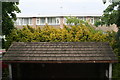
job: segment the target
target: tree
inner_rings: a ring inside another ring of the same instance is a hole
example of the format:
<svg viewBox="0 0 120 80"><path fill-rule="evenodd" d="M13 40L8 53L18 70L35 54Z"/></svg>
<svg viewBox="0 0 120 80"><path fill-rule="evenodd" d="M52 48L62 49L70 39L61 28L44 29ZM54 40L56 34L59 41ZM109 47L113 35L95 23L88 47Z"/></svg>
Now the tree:
<svg viewBox="0 0 120 80"><path fill-rule="evenodd" d="M66 23L71 26L73 25L77 26L78 25L83 25L84 23L85 26L89 26L90 28L90 24L87 23L89 22L86 22L77 18L78 17L74 17L70 16L71 17L64 17L68 20L67 21Z"/></svg>
<svg viewBox="0 0 120 80"><path fill-rule="evenodd" d="M120 2L115 2L113 3L107 7L104 11L104 13L101 18L101 21L100 22L107 25L114 24L116 24L119 28L120 24L119 22L118 24L119 20L120 15L119 17L120 10L119 12L120 8Z"/></svg>
<svg viewBox="0 0 120 80"><path fill-rule="evenodd" d="M45 25L47 26L43 26L45 27L41 29L39 27L37 28L36 29L29 26L24 26L23 29L13 29L11 33L10 32L9 36L6 37L7 42L6 43L7 48L9 47L12 42L87 42L85 41L94 42L100 42L98 41L103 42L108 41L108 37L107 39L108 34L104 34L100 31L96 30L92 27L88 27L84 25L81 24L81 25L64 26L64 28L62 29L56 29L51 26Z"/></svg>
<svg viewBox="0 0 120 80"><path fill-rule="evenodd" d="M120 1L118 2L114 2L110 5L104 10L104 14L102 15L101 20L96 22L95 24L96 26L101 25L105 25L103 24L110 26L108 25L116 24L118 28L118 33L116 38L119 40L120 40Z"/></svg>
<svg viewBox="0 0 120 80"><path fill-rule="evenodd" d="M20 11L17 5L20 3L16 2L2 2L2 33L3 35L7 35L10 34L11 31L14 27L14 22L17 18L16 17L16 13L20 13Z"/></svg>
<svg viewBox="0 0 120 80"><path fill-rule="evenodd" d="M96 24L95 22L96 26L101 25L105 25L103 24L110 26L108 25L116 24L118 28L118 31L115 38L116 39L116 43L114 44L119 45L115 47L118 48L120 46L119 42L120 44L120 1L118 2L114 2L110 5L104 10L104 14L102 15L101 20L96 22ZM120 54L120 50L118 50L119 52L119 56Z"/></svg>
<svg viewBox="0 0 120 80"><path fill-rule="evenodd" d="M85 24L79 23L75 25L66 26L65 24L63 29L55 29L54 27L46 25L46 27L45 25L42 29L39 27L35 28L31 28L33 27L26 25L28 26L23 26L23 29L15 29L17 28L12 29L11 33L6 37L7 42L4 44L6 44L6 48L7 50L9 46L10 46L12 42L109 42L113 48L115 53L118 55L120 50L120 47L118 43L115 39L114 36L115 38L116 33L114 32L103 33L102 31L96 30L91 26L86 26ZM117 65L113 65L114 67L113 71L114 75L113 73L114 78L119 77L118 73L120 73L119 68L120 70L120 67ZM72 24L74 22L73 20Z"/></svg>
<svg viewBox="0 0 120 80"><path fill-rule="evenodd" d="M104 10L104 13L101 18L101 21L96 22L96 25L105 25L103 24L110 26L108 25L115 24L116 24L118 28L118 32L117 33L115 38L114 36L114 40L112 40L111 44L113 48L114 51L118 57L119 62L120 60L120 1L118 2L114 2L105 9L107 10ZM118 78L116 80L119 78L120 78L120 73L119 68L120 70L120 64L115 64L113 68L114 68L113 71L113 77L116 78Z"/></svg>
<svg viewBox="0 0 120 80"><path fill-rule="evenodd" d="M7 43L6 41L6 46L7 50L8 48L11 44L13 42L109 42L113 48L115 53L117 54L115 55L119 55L120 47L117 43L114 37L115 37L116 33L114 32L103 33L102 31L96 30L92 27L89 27L84 25L80 25L64 26L64 28L62 29L57 29L51 26L45 25L47 26L44 26L41 30L40 27L35 28L37 29L30 27L32 26L23 26L23 29L13 29L11 33L6 37ZM118 75L120 72L119 70L120 68L118 64L114 65L112 66L114 66L113 73L113 77L115 78L119 78L120 75Z"/></svg>

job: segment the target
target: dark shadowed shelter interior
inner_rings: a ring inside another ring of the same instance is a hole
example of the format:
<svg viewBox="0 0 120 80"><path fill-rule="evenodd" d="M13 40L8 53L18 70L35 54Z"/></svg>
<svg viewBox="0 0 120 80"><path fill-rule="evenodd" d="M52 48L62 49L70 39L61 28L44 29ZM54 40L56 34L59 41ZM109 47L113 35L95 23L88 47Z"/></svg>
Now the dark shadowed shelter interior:
<svg viewBox="0 0 120 80"><path fill-rule="evenodd" d="M111 47L110 47L108 43L104 42L14 42L10 47L6 53L4 54L3 59L4 62L9 64L9 78L15 80L41 80L45 79L52 80L56 80L61 79L59 80L66 79L80 79L84 80L86 79L91 80L89 79L110 80L108 79L112 78L112 64L117 62L117 58L113 52Z"/></svg>

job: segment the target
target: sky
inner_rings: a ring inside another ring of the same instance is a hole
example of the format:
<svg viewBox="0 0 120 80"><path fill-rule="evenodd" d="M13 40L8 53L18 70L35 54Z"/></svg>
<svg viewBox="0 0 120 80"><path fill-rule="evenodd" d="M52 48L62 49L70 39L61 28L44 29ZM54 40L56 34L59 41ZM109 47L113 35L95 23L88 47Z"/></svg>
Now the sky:
<svg viewBox="0 0 120 80"><path fill-rule="evenodd" d="M18 8L19 7L21 11L21 13L16 15L56 15L60 14L58 15L64 14L62 15L67 14L73 15L88 14L86 15L90 14L94 14L97 15L95 14L101 15L108 5L110 3L103 4L102 0L20 0Z"/></svg>

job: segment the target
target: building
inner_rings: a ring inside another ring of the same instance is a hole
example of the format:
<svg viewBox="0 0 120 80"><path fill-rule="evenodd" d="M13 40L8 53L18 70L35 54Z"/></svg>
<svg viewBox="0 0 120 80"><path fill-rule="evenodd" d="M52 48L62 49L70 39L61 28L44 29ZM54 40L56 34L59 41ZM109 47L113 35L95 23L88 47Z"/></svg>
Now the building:
<svg viewBox="0 0 120 80"><path fill-rule="evenodd" d="M34 16L30 15L31 16L26 15L28 16L19 16L17 17L17 21L15 22L15 26L18 28L22 28L23 25L29 25L34 27L38 26L42 26L41 27L47 24L53 26L63 28L63 24L66 24L66 18L64 17L69 16L76 17L84 21L88 21L92 24L94 24L94 23L97 19L98 21L101 15L39 15L35 16L34 14Z"/></svg>
<svg viewBox="0 0 120 80"><path fill-rule="evenodd" d="M10 47L3 57L3 62L9 64L9 78L13 80L57 80L71 79L76 80L76 79L81 80L111 80L112 76L112 64L118 62L118 60L108 43L104 42L14 42Z"/></svg>

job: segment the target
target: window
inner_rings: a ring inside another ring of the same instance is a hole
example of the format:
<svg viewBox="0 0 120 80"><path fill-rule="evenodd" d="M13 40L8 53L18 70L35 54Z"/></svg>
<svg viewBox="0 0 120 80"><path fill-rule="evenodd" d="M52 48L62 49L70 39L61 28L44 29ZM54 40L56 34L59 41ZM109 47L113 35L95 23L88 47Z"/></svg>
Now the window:
<svg viewBox="0 0 120 80"><path fill-rule="evenodd" d="M68 19L64 18L64 22L63 22L66 26L67 24L67 20Z"/></svg>
<svg viewBox="0 0 120 80"><path fill-rule="evenodd" d="M39 25L40 25L40 18L37 18L36 20L36 24Z"/></svg>
<svg viewBox="0 0 120 80"><path fill-rule="evenodd" d="M48 25L59 25L60 23L60 18L48 17L47 20Z"/></svg>
<svg viewBox="0 0 120 80"><path fill-rule="evenodd" d="M15 25L32 25L32 18L18 18L15 23Z"/></svg>
<svg viewBox="0 0 120 80"><path fill-rule="evenodd" d="M22 25L23 23L23 19L22 18L18 18L15 23L17 25Z"/></svg>
<svg viewBox="0 0 120 80"><path fill-rule="evenodd" d="M23 20L23 25L28 25L29 23L29 19L25 18Z"/></svg>
<svg viewBox="0 0 120 80"><path fill-rule="evenodd" d="M91 18L90 21L91 24L94 24L94 18Z"/></svg>
<svg viewBox="0 0 120 80"><path fill-rule="evenodd" d="M32 18L29 18L29 25L32 25Z"/></svg>
<svg viewBox="0 0 120 80"><path fill-rule="evenodd" d="M45 18L40 18L40 24L43 25L45 24Z"/></svg>
<svg viewBox="0 0 120 80"><path fill-rule="evenodd" d="M55 18L50 18L52 17L48 18L48 24L52 25L56 23L56 22Z"/></svg>
<svg viewBox="0 0 120 80"><path fill-rule="evenodd" d="M85 21L86 21L86 17L79 17L78 19Z"/></svg>
<svg viewBox="0 0 120 80"><path fill-rule="evenodd" d="M45 25L45 18L37 18L36 20L36 24L39 25Z"/></svg>
<svg viewBox="0 0 120 80"><path fill-rule="evenodd" d="M32 18L23 18L23 25L31 25L32 23Z"/></svg>
<svg viewBox="0 0 120 80"><path fill-rule="evenodd" d="M86 21L86 17L83 17L83 21Z"/></svg>
<svg viewBox="0 0 120 80"><path fill-rule="evenodd" d="M56 18L56 24L60 24L60 18Z"/></svg>
<svg viewBox="0 0 120 80"><path fill-rule="evenodd" d="M79 17L78 19L83 20L83 17Z"/></svg>

